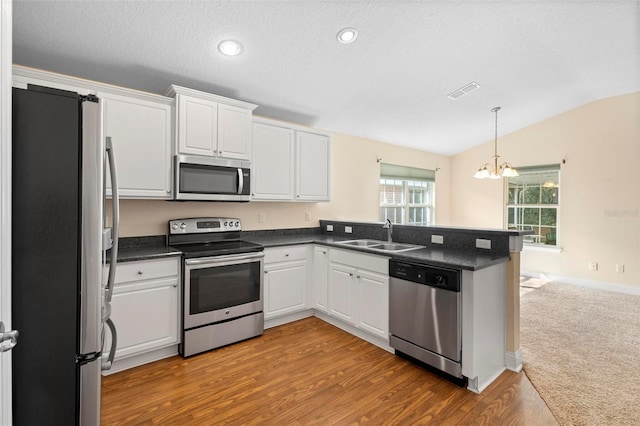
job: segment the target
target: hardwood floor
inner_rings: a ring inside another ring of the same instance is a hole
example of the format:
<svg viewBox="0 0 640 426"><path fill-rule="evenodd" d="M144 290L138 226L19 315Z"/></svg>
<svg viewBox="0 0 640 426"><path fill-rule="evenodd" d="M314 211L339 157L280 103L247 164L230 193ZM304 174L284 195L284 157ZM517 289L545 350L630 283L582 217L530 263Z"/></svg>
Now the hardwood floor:
<svg viewBox="0 0 640 426"><path fill-rule="evenodd" d="M340 424L411 425L427 424L458 425L557 425L555 419L523 373L504 372L483 394L478 395L445 380L422 368L366 342L316 318L312 317L265 331L263 336L186 359L177 356L104 377L102 395L102 425L333 425Z"/></svg>

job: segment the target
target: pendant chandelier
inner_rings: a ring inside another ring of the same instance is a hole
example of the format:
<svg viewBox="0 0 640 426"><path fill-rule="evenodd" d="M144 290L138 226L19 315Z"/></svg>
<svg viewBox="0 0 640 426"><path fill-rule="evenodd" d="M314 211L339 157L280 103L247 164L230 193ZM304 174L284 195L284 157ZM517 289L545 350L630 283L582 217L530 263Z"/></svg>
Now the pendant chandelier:
<svg viewBox="0 0 640 426"><path fill-rule="evenodd" d="M489 169L491 163L486 163L478 169L478 171L474 174L474 178L480 179L484 179L488 178L493 179L498 179L501 177L512 177L519 176L518 172L508 162L504 162L498 165L499 156L497 152L497 114L501 107L494 107L491 111L495 113L495 128L494 151L492 170Z"/></svg>

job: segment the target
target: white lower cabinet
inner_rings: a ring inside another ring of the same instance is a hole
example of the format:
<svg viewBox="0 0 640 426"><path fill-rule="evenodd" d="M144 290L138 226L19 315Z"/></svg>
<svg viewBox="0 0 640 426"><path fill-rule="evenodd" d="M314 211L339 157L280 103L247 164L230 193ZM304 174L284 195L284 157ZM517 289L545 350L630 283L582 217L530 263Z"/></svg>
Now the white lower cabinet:
<svg viewBox="0 0 640 426"><path fill-rule="evenodd" d="M114 365L116 371L123 369L117 367L122 360L174 345L179 344L179 258L119 263L116 270L116 277L111 305L112 309L111 317L117 329L117 341ZM112 337L106 331L104 351L104 357L108 356ZM128 362L126 368L145 363L149 360L142 360L138 362Z"/></svg>
<svg viewBox="0 0 640 426"><path fill-rule="evenodd" d="M358 283L358 290L357 299L360 307L359 312L357 326L385 340L388 340L388 329L389 279L388 274L384 274L362 270L357 270L356 275Z"/></svg>
<svg viewBox="0 0 640 426"><path fill-rule="evenodd" d="M327 292L328 278L328 269L329 255L328 257L329 248L319 246L314 247L312 280L313 298L313 306L316 310L324 313L328 313L327 304L327 300L328 296Z"/></svg>
<svg viewBox="0 0 640 426"><path fill-rule="evenodd" d="M327 313L332 316L388 342L388 291L389 286L388 267L388 258L383 256L371 255L336 249L329 249ZM321 288L316 285L316 291Z"/></svg>
<svg viewBox="0 0 640 426"><path fill-rule="evenodd" d="M270 248L265 248L264 285L264 310L265 320L309 309L307 284L309 257L308 253L309 247L305 245Z"/></svg>
<svg viewBox="0 0 640 426"><path fill-rule="evenodd" d="M329 267L328 294L328 313L333 316L353 325L356 325L356 307L355 300L357 283L355 277L356 269L344 265L331 262Z"/></svg>

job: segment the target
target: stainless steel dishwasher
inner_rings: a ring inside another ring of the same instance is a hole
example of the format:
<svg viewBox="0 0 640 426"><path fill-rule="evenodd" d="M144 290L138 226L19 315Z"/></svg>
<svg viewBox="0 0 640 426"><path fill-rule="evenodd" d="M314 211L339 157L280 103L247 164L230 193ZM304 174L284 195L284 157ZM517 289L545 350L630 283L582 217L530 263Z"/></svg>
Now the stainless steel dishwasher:
<svg viewBox="0 0 640 426"><path fill-rule="evenodd" d="M459 270L428 266L400 261L390 260L389 268L390 282L389 292L390 309L389 314L390 344L396 351L414 358L438 369L456 378L462 378L461 369L461 303L460 282L461 274Z"/></svg>

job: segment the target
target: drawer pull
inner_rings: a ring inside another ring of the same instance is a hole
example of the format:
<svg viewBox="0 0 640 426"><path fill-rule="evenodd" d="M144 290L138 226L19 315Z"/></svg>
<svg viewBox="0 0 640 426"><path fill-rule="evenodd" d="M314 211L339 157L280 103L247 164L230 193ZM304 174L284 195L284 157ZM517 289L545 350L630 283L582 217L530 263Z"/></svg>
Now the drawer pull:
<svg viewBox="0 0 640 426"><path fill-rule="evenodd" d="M287 253L286 252L285 257L289 257L289 253Z"/></svg>
<svg viewBox="0 0 640 426"><path fill-rule="evenodd" d="M143 275L144 272L140 270L138 270L137 273L139 275Z"/></svg>

